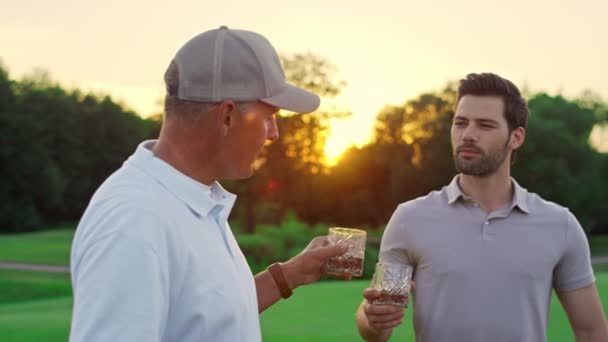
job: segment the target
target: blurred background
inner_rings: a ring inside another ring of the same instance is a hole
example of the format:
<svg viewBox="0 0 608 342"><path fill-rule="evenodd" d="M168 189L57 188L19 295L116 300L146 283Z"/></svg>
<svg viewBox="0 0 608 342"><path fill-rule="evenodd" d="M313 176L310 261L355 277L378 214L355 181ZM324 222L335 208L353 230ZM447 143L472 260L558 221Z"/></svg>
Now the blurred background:
<svg viewBox="0 0 608 342"><path fill-rule="evenodd" d="M268 145L251 180L222 183L239 197L229 221L254 273L298 253L313 236L326 234L329 226L357 227L369 231L363 279L371 277L383 229L398 204L439 189L454 178L449 133L455 102L457 80L472 72L494 72L515 82L526 96L531 112L526 142L513 169L513 176L525 188L571 209L587 232L601 296L606 308L608 297L608 199L608 85L606 75L608 20L607 1L526 2L518 0L498 4L485 1L379 1L361 6L345 1L312 1L293 3L272 0L251 2L149 1L0 1L0 298L0 341L66 341L71 313L71 290L67 270L71 240L78 221L95 189L132 154L139 142L157 137L162 121L163 73L178 48L193 35L222 25L256 31L267 37L279 52L289 81L322 95L322 108L311 114L279 113L280 140ZM326 281L297 291L293 297L262 314L264 341L357 341L353 315L369 280L347 282ZM568 323L557 301L553 300L549 331L550 341L572 341ZM398 329L394 339L412 340L410 321Z"/></svg>

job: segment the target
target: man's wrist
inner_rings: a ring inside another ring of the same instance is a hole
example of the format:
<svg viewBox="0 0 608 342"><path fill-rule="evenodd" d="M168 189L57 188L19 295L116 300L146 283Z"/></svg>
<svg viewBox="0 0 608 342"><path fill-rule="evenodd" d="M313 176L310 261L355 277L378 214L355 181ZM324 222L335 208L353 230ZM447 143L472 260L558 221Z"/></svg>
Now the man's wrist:
<svg viewBox="0 0 608 342"><path fill-rule="evenodd" d="M268 267L268 271L271 275L280 293L281 297L285 299L291 296L293 292L293 288L286 275L284 264L274 263Z"/></svg>
<svg viewBox="0 0 608 342"><path fill-rule="evenodd" d="M392 328L388 329L379 330L375 328L368 324L365 331L360 331L360 334L363 339L368 342L387 342L392 334Z"/></svg>
<svg viewBox="0 0 608 342"><path fill-rule="evenodd" d="M293 290L300 286L301 284L298 279L299 279L299 275L297 271L294 267L293 263L291 260L284 263L280 263L283 273L284 274L288 284L291 289Z"/></svg>
<svg viewBox="0 0 608 342"><path fill-rule="evenodd" d="M392 334L392 328L388 329L377 329L370 324L367 315L363 311L364 302L358 310L356 316L356 324L358 328L359 334L365 341L370 342L385 342L389 339Z"/></svg>

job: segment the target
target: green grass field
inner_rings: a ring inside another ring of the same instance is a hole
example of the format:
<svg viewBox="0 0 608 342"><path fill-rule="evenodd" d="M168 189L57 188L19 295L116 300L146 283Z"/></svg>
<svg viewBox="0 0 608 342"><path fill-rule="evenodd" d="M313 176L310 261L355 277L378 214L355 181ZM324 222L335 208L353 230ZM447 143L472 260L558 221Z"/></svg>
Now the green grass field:
<svg viewBox="0 0 608 342"><path fill-rule="evenodd" d="M608 235L597 235L589 237L589 241L590 247L592 255L602 256L607 255L608 255Z"/></svg>
<svg viewBox="0 0 608 342"><path fill-rule="evenodd" d="M18 262L68 265L69 261L70 247L75 229L66 227L46 231L20 234L0 235L0 261L14 261ZM606 236L592 236L589 238L590 248L593 255L608 255L608 235Z"/></svg>
<svg viewBox="0 0 608 342"><path fill-rule="evenodd" d="M31 263L39 263L65 265L69 264L70 247L75 229L64 228L39 232L5 235L0 235L0 261L13 261Z"/></svg>
<svg viewBox="0 0 608 342"><path fill-rule="evenodd" d="M368 281L335 282L319 283L298 289L293 297L272 307L262 314L261 320L264 342L272 342L287 341L291 342L318 341L359 341L354 322L354 312L361 300L361 290L368 285ZM62 275L0 270L0 294L9 293L0 297L0 341L7 342L44 342L66 341L68 336L72 302L70 292L69 277ZM565 315L557 300L553 297L549 327L549 341L573 341ZM404 324L395 331L393 341L413 341L410 314ZM608 273L598 273L597 278L604 307L608 308Z"/></svg>
<svg viewBox="0 0 608 342"><path fill-rule="evenodd" d="M323 282L299 289L293 297L272 307L263 314L261 318L264 341L359 341L354 322L354 312L361 300L361 290L368 285L368 281L353 281L351 282ZM72 303L69 276L64 274L53 274L0 270L0 342L67 341ZM0 261L11 261L68 265L69 259L69 250L74 230L66 228L42 232L14 235L0 235ZM549 327L549 341L574 341L567 320L557 300L553 297ZM597 274L597 283L604 307L608 309L608 265L595 266ZM595 236L590 239L591 248L594 255L608 255L608 237ZM395 331L393 340L412 341L411 319L408 313L405 323Z"/></svg>

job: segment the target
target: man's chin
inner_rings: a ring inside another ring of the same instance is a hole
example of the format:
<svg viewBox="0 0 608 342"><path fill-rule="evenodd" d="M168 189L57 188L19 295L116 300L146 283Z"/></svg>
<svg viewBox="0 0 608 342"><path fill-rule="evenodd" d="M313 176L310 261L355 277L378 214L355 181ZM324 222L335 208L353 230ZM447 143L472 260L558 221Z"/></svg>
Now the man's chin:
<svg viewBox="0 0 608 342"><path fill-rule="evenodd" d="M481 178L487 178L493 175L494 174L481 174L474 172L467 172L466 170L464 171L459 171L460 174L467 176Z"/></svg>
<svg viewBox="0 0 608 342"><path fill-rule="evenodd" d="M461 174L464 175L473 177L486 178L491 176L495 174L496 170L492 172L488 172L487 170L480 170L475 168L467 167L460 167L456 166L457 171Z"/></svg>
<svg viewBox="0 0 608 342"><path fill-rule="evenodd" d="M242 180L247 179L252 177L254 173L254 170L252 165L248 166L250 167L245 168L245 167L238 169L234 168L228 172L224 173L224 177L219 178L225 180Z"/></svg>
<svg viewBox="0 0 608 342"><path fill-rule="evenodd" d="M456 170L461 174L468 176L479 177L487 177L491 175L480 171L479 168L471 163L466 163L466 161L464 162L456 162L455 165Z"/></svg>

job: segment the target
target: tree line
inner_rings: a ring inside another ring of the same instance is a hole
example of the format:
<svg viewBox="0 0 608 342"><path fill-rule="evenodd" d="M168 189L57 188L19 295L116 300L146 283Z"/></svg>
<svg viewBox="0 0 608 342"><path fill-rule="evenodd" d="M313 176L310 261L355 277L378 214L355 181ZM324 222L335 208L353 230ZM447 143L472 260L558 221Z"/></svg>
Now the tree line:
<svg viewBox="0 0 608 342"><path fill-rule="evenodd" d="M374 229L383 227L398 204L438 189L450 182L456 173L452 160L449 133L456 102L455 84L451 81L442 89L420 95L398 106L387 106L377 113L373 137L366 146L349 148L332 168L325 165L323 151L331 118L347 117L349 113L328 110L310 114L285 114L277 117L281 138L268 146L259 161L257 173L248 180L227 182L226 187L240 196L231 218L242 232L253 233L261 225L279 224L292 215L308 225L326 224ZM31 231L78 220L95 189L132 154L139 142L157 137L161 122L160 116L144 119L108 97L64 89L41 71L19 80L11 79L6 68L0 67L0 232ZM608 233L608 155L600 153L590 145L589 138L594 126L608 124L608 105L598 95L588 92L575 99L539 93L527 96L531 113L526 141L513 168L513 175L521 185L545 198L569 207L589 233ZM336 68L322 58L310 53L282 57L287 76L291 82L309 89L326 98L338 95L345 83L336 79Z"/></svg>

